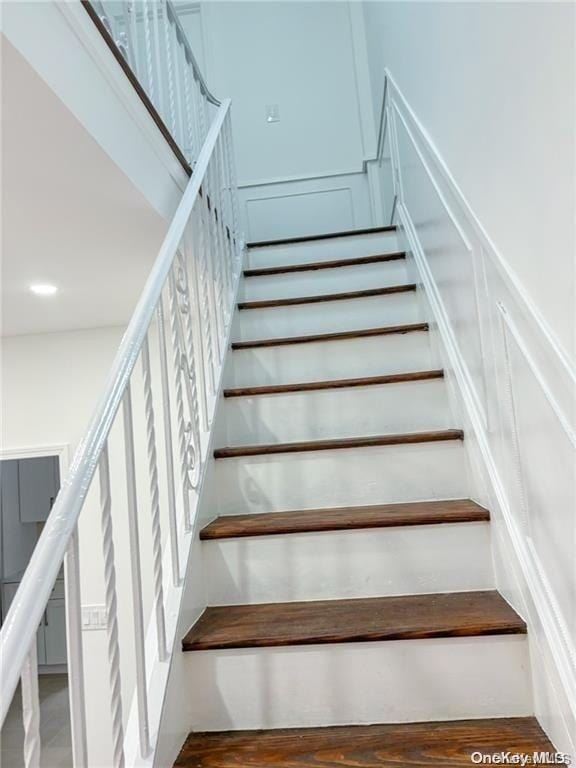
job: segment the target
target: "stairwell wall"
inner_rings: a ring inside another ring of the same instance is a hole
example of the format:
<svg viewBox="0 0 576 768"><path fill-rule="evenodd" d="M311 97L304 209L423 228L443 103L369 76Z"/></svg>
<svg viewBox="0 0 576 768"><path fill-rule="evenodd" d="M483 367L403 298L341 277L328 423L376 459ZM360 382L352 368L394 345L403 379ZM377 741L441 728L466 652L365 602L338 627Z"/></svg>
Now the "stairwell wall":
<svg viewBox="0 0 576 768"><path fill-rule="evenodd" d="M535 713L559 749L576 754L576 574L573 555L576 539L576 376L573 351L573 286L574 222L570 214L573 201L573 149L564 132L570 121L573 44L570 35L573 8L559 4L441 4L366 3L365 12L375 98L380 97L384 65L389 75L389 125L398 201L397 217L423 297L423 310L432 321L456 409L461 413L475 486L474 497L492 510L493 548L498 588L528 620L531 647ZM535 43L541 52L539 72L528 62ZM549 270L542 270L544 252Z"/></svg>
<svg viewBox="0 0 576 768"><path fill-rule="evenodd" d="M363 164L368 148L363 124L368 119L361 106L350 4L346 2L242 2L201 3L200 20L196 15L194 23L203 25L207 78L216 92L228 94L233 99L233 120L241 204L247 240L257 240L366 227L373 224L369 187ZM267 123L266 106L278 104L280 121ZM374 130L370 114L370 132Z"/></svg>

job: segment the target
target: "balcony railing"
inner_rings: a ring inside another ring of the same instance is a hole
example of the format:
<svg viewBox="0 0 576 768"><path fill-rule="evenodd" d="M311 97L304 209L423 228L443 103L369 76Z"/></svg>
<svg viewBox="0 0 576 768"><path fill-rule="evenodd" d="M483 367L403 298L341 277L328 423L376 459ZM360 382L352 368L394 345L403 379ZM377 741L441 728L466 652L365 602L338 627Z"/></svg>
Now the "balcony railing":
<svg viewBox="0 0 576 768"><path fill-rule="evenodd" d="M132 0L120 2L116 0L83 0L83 4L110 48L125 71L156 122L186 169L194 165L220 102L209 90L171 0Z"/></svg>

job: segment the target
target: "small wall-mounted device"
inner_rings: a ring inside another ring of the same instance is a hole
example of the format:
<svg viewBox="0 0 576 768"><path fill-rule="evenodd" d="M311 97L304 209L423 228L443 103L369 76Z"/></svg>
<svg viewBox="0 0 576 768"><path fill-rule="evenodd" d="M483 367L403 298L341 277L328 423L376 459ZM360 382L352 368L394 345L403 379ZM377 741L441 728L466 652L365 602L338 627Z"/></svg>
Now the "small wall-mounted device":
<svg viewBox="0 0 576 768"><path fill-rule="evenodd" d="M280 118L279 109L279 104L267 104L266 107L266 119L267 123L279 122Z"/></svg>

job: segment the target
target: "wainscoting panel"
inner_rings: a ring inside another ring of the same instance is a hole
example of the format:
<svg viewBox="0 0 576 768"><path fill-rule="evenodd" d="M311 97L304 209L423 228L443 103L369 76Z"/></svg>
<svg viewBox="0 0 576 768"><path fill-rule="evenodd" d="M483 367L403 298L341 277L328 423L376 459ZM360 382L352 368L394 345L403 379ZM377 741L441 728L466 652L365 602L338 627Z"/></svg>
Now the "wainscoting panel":
<svg viewBox="0 0 576 768"><path fill-rule="evenodd" d="M416 276L425 293L431 322L441 340L441 355L454 400L453 411L462 413L469 463L477 483L477 499L490 507L498 588L525 617L529 626L536 714L558 749L576 756L576 570L574 563L576 538L576 372L550 328L477 219L416 115L389 74L388 110L393 134L392 172L398 174L399 199L397 217Z"/></svg>
<svg viewBox="0 0 576 768"><path fill-rule="evenodd" d="M248 241L297 236L368 227L373 224L367 175L360 171L309 178L281 179L266 182L250 182L240 186L240 199L246 237Z"/></svg>

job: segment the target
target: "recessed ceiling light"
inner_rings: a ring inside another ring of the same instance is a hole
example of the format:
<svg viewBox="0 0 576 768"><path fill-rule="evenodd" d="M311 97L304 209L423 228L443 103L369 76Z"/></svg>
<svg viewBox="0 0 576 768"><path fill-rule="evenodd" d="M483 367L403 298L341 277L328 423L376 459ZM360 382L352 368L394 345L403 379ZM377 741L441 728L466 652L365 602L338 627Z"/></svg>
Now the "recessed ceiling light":
<svg viewBox="0 0 576 768"><path fill-rule="evenodd" d="M50 284L32 284L29 289L35 294L43 296L48 296L52 295L56 293L58 289L56 285Z"/></svg>

